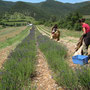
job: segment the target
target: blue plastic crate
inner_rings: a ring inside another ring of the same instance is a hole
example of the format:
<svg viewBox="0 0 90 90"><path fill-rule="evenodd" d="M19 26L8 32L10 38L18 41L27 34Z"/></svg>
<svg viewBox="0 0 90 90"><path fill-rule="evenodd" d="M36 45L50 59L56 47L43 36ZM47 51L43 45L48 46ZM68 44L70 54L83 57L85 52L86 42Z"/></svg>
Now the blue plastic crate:
<svg viewBox="0 0 90 90"><path fill-rule="evenodd" d="M74 64L78 64L83 65L88 63L88 56L82 55L75 55L77 56L73 56L72 59Z"/></svg>

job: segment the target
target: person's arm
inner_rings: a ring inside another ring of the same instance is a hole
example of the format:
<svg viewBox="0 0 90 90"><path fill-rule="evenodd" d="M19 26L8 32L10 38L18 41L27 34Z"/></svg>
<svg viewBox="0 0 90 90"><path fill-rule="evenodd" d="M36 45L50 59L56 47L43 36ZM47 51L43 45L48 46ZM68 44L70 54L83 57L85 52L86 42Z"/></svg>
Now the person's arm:
<svg viewBox="0 0 90 90"><path fill-rule="evenodd" d="M86 34L86 30L87 29L83 28L83 34Z"/></svg>
<svg viewBox="0 0 90 90"><path fill-rule="evenodd" d="M82 33L83 39L86 35L86 30L83 26L83 35Z"/></svg>

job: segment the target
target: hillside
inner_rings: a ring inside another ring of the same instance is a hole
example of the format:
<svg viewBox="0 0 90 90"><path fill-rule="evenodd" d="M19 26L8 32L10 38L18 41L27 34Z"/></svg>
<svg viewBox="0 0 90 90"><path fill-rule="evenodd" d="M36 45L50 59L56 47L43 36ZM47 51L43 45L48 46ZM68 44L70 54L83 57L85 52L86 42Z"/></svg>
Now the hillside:
<svg viewBox="0 0 90 90"><path fill-rule="evenodd" d="M47 0L47 1L36 4L32 4L35 6L42 9L43 10L47 13L49 13L49 15L52 15L59 16L59 17L64 15L64 16L72 11L73 11L74 8L70 8L73 6L69 6L72 4L64 4L64 3L52 0Z"/></svg>
<svg viewBox="0 0 90 90"><path fill-rule="evenodd" d="M8 2L0 0L0 15L6 12L7 10L8 12L10 8L15 5L15 2Z"/></svg>
<svg viewBox="0 0 90 90"><path fill-rule="evenodd" d="M90 1L87 6L86 4L84 7L78 9L77 11L83 14L84 15L90 15Z"/></svg>
<svg viewBox="0 0 90 90"><path fill-rule="evenodd" d="M86 1L86 2L77 3L73 4L70 4L76 9L78 9L83 7L89 4L87 3L90 3L90 1Z"/></svg>
<svg viewBox="0 0 90 90"><path fill-rule="evenodd" d="M9 13L11 13L11 14L15 12L18 12L24 14L24 15L34 17L36 20L44 18L48 19L48 15L42 10L35 7L29 3L21 2L16 2L16 4L10 9Z"/></svg>
<svg viewBox="0 0 90 90"><path fill-rule="evenodd" d="M90 14L90 12L88 10L90 10L90 6L89 2L85 2L73 4L69 3L64 3L53 0L47 0L44 2L38 3L34 3L18 2L9 2L0 0L0 15L6 12L9 12L11 14L17 12L21 13L27 16L30 16L36 19L37 20L46 20L50 19L51 16L57 16L55 17L60 18L62 15L63 17L71 12L78 11L83 14L85 15ZM88 6L88 9L87 8Z"/></svg>
<svg viewBox="0 0 90 90"><path fill-rule="evenodd" d="M49 13L49 15L53 15L58 16L58 17L67 15L68 13L76 11L76 10L85 6L88 5L88 1L80 3L70 4L72 3L64 3L53 0L47 0L47 1L36 4L32 4L35 6L42 9L43 10L47 13Z"/></svg>

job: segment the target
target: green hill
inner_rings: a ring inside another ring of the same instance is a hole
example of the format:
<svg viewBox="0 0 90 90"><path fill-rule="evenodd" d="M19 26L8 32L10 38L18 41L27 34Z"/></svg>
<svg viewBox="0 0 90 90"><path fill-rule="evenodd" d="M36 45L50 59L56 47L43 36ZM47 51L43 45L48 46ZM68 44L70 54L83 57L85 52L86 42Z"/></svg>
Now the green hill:
<svg viewBox="0 0 90 90"><path fill-rule="evenodd" d="M40 8L44 11L50 15L54 15L59 17L64 15L64 16L72 11L73 11L74 8L70 8L73 7L69 5L71 4L65 4L57 1L51 0L47 0L47 1L39 3L40 4L35 4L36 7Z"/></svg>
<svg viewBox="0 0 90 90"><path fill-rule="evenodd" d="M6 12L7 10L8 12L10 8L15 5L15 2L8 2L0 0L0 15Z"/></svg>
<svg viewBox="0 0 90 90"><path fill-rule="evenodd" d="M41 19L46 20L50 19L51 16L56 16L54 17L60 18L61 16L65 17L64 16L70 13L75 11L79 11L81 13L85 15L90 14L90 12L88 10L90 10L90 6L89 2L85 2L73 4L69 3L64 3L53 0L47 0L43 2L39 3L34 3L18 2L9 2L0 0L0 15L1 15L6 12L10 12L8 13L12 14L16 12L24 14L26 16L30 16L36 19L36 20L40 20ZM88 9L87 8L88 6Z"/></svg>
<svg viewBox="0 0 90 90"><path fill-rule="evenodd" d="M49 16L46 14L48 13L46 13L42 10L35 7L29 3L23 2L16 2L16 4L10 9L9 13L11 13L11 14L15 12L18 12L23 14L27 16L30 16L36 19L37 20L42 19L43 18L48 19Z"/></svg>
<svg viewBox="0 0 90 90"><path fill-rule="evenodd" d="M83 7L87 5L89 4L87 3L90 3L89 1L85 1L87 2L76 3L71 5L76 9L78 9Z"/></svg>
<svg viewBox="0 0 90 90"><path fill-rule="evenodd" d="M86 4L84 7L78 9L77 11L83 14L84 15L90 15L90 1L87 6Z"/></svg>
<svg viewBox="0 0 90 90"><path fill-rule="evenodd" d="M84 6L88 5L88 2L77 3L73 4L69 3L64 3L53 0L45 0L47 1L36 4L32 4L35 6L42 9L43 10L50 15L54 15L60 17L60 16L64 16L70 13L71 12L73 12L80 8L84 7Z"/></svg>

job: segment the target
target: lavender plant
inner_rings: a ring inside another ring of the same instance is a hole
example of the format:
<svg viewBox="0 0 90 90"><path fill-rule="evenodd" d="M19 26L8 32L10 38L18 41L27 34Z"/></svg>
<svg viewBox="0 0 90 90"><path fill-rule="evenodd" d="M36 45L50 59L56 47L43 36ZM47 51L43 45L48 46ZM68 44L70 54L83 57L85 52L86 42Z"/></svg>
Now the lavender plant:
<svg viewBox="0 0 90 90"><path fill-rule="evenodd" d="M90 88L90 71L89 67L84 68L82 65L81 70L81 72L79 68L76 70L74 70L70 67L69 66L66 61L67 55L67 50L64 45L56 43L55 41L51 40L47 37L42 35L37 30L37 40L39 47L44 54L50 66L50 67L54 72L55 73L54 78L60 86L61 86L66 89L71 90L81 90L79 89L89 90Z"/></svg>
<svg viewBox="0 0 90 90"><path fill-rule="evenodd" d="M23 42L19 44L16 48L10 55L8 58L7 62L5 63L3 67L5 68L0 71L4 73L2 74L0 74L1 79L0 84L0 90L22 90L22 86L23 88L26 84L27 86L27 81L30 80L31 82L31 78L34 72L35 72L35 68L36 52L35 37L35 31L32 27L32 30L30 30L30 34L22 41Z"/></svg>

